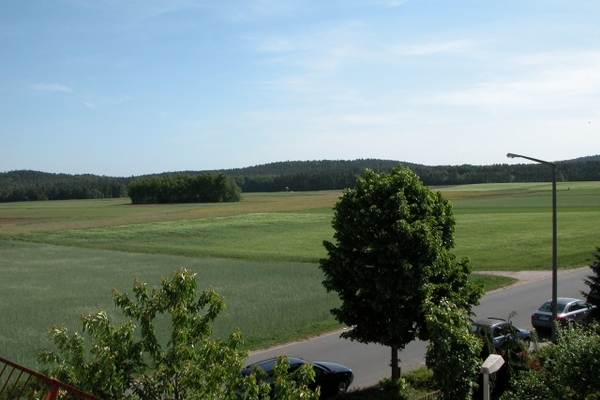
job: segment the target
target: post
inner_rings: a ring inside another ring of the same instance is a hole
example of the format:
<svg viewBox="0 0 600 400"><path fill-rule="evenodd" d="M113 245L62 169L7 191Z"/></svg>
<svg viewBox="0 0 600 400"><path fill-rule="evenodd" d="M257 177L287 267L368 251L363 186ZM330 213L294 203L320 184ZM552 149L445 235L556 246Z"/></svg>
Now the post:
<svg viewBox="0 0 600 400"><path fill-rule="evenodd" d="M551 341L556 344L556 331L555 326L557 319L557 271L558 267L557 250L557 210L556 187L556 164L552 163L551 165L552 169L552 198L553 240L552 249L553 247L552 264L552 317L553 323Z"/></svg>
<svg viewBox="0 0 600 400"><path fill-rule="evenodd" d="M489 379L489 375L495 373L501 368L504 363L503 357L497 354L490 354L481 367L481 371L484 375L483 390L483 400L490 400Z"/></svg>
<svg viewBox="0 0 600 400"><path fill-rule="evenodd" d="M398 356L398 349L392 346L391 351L391 360L392 376L392 380L396 380L400 378L400 370Z"/></svg>
<svg viewBox="0 0 600 400"><path fill-rule="evenodd" d="M550 166L552 170L552 251L552 318L551 341L556 344L556 330L555 326L557 319L557 271L558 267L557 250L557 213L556 190L556 163L546 161L522 155L512 153L508 153L507 158L522 158L542 164Z"/></svg>

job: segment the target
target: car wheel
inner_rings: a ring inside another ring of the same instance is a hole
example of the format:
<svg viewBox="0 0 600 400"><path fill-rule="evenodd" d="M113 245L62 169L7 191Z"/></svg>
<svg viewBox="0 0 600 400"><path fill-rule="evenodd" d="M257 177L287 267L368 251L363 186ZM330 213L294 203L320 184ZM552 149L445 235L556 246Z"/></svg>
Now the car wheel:
<svg viewBox="0 0 600 400"><path fill-rule="evenodd" d="M347 381L340 381L337 386L337 394L339 395L344 394L347 392L348 386L349 386Z"/></svg>

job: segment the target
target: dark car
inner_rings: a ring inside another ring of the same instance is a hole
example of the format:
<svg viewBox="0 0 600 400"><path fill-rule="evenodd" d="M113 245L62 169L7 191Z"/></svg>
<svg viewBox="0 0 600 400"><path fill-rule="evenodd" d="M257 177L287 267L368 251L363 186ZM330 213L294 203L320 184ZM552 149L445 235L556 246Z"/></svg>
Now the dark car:
<svg viewBox="0 0 600 400"><path fill-rule="evenodd" d="M478 334L484 335L490 338L493 342L495 350L503 348L507 339L511 338L515 340L522 340L528 346L531 341L531 334L529 330L514 327L511 322L506 321L505 319L493 317L486 317L488 318L479 319L472 323L472 332Z"/></svg>
<svg viewBox="0 0 600 400"><path fill-rule="evenodd" d="M352 370L345 366L337 363L325 361L309 361L296 357L287 357L290 366L288 372L292 373L305 364L310 364L313 368L315 372L315 381L309 386L313 390L320 386L321 394L321 398L328 398L336 395L345 393L352 382L354 377ZM266 373L267 377L273 376L273 368L277 362L277 358L266 359L249 365L242 370L242 375L246 376L250 375L254 367L260 368Z"/></svg>
<svg viewBox="0 0 600 400"><path fill-rule="evenodd" d="M557 321L567 323L584 323L588 314L596 307L580 299L563 297L559 297L557 300ZM552 328L552 301L548 300L536 311L532 314L531 319L532 326L535 328Z"/></svg>

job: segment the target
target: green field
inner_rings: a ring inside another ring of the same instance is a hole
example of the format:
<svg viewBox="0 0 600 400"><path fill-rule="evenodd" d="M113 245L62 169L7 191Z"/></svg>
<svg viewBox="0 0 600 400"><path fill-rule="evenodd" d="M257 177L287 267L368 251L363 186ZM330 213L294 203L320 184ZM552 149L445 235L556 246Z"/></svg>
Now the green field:
<svg viewBox="0 0 600 400"><path fill-rule="evenodd" d="M196 271L199 288L211 286L226 299L227 309L217 320L217 332L222 336L239 325L246 338L248 348L254 348L337 328L328 311L338 303L336 294L326 294L321 284L322 276L317 266L318 259L326 255L321 242L332 238L332 208L341 192L246 194L241 203L132 206L127 199L63 201L0 204L0 294L0 356L31 366L35 363L32 351L48 344L45 335L52 324L65 322L72 329L78 328L77 316L103 307L118 322L119 316L112 307L111 288L129 292L135 277L154 285L178 268L183 267ZM475 270L514 270L551 268L551 211L550 184L487 184L442 188L443 192L452 202L457 220L455 254L470 257ZM588 264L595 247L600 245L600 181L558 184L559 267L573 267ZM507 282L502 278L478 278L491 286Z"/></svg>

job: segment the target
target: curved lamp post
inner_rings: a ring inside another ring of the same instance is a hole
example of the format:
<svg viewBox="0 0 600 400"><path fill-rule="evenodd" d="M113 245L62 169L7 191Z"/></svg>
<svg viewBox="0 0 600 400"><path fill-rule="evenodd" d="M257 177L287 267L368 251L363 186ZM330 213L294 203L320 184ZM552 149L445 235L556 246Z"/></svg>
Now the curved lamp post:
<svg viewBox="0 0 600 400"><path fill-rule="evenodd" d="M542 164L550 166L552 171L552 227L553 231L552 254L552 324L551 339L554 344L556 341L556 337L555 326L557 318L557 217L556 194L556 163L546 161L522 155L512 153L508 153L507 158L521 158L533 161Z"/></svg>

